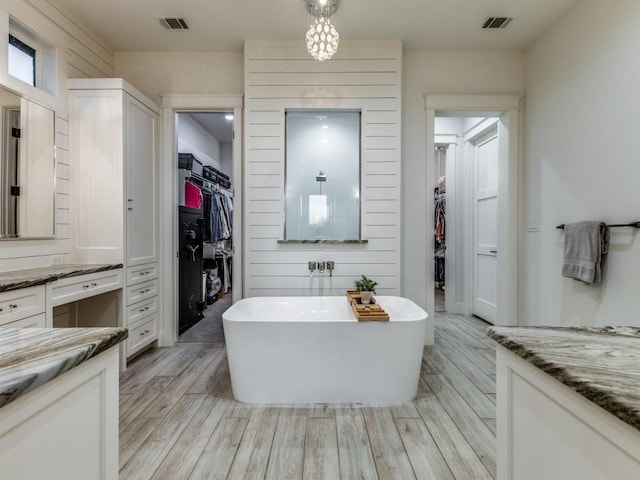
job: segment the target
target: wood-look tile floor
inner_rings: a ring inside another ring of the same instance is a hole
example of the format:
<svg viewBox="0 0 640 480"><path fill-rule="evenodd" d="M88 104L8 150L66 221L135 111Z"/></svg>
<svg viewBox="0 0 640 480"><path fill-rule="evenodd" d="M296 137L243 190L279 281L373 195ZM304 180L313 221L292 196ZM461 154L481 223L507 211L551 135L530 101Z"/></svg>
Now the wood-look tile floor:
<svg viewBox="0 0 640 480"><path fill-rule="evenodd" d="M183 343L171 348L159 348L142 355L120 377L120 480L135 479L278 479L377 479L384 480L427 479L442 480L459 479L479 480L495 478L495 351L492 341L484 335L488 324L474 318L439 313L436 317L436 346L425 348L418 396L412 403L377 407L349 404L322 404L310 406L252 406L236 402L232 397L225 349L218 344Z"/></svg>

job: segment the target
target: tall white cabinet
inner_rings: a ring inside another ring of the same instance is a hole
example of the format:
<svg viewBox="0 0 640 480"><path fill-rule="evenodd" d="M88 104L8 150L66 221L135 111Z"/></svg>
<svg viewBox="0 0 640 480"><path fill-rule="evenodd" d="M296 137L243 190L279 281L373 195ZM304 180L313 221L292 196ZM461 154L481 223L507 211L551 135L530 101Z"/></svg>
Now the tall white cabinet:
<svg viewBox="0 0 640 480"><path fill-rule="evenodd" d="M159 107L152 101L122 79L71 79L69 83L69 134L72 171L73 221L73 236L75 260L79 263L123 263L125 272L125 290L122 296L122 324L130 329L125 352L128 358L157 340L159 327L159 293L157 182L158 163Z"/></svg>

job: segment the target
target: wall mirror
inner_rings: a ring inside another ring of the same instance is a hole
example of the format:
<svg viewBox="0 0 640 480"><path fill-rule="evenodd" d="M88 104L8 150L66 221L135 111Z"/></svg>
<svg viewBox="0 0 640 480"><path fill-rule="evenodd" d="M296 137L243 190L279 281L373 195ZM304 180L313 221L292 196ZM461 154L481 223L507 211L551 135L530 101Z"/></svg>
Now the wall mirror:
<svg viewBox="0 0 640 480"><path fill-rule="evenodd" d="M0 88L0 105L1 109L0 122L1 137L0 180L0 239L33 238L50 238L54 236L55 216L55 192L54 115L53 111L5 89Z"/></svg>
<svg viewBox="0 0 640 480"><path fill-rule="evenodd" d="M286 154L285 191L285 240L360 240L360 201L361 115L359 111L347 110L290 110L285 113Z"/></svg>

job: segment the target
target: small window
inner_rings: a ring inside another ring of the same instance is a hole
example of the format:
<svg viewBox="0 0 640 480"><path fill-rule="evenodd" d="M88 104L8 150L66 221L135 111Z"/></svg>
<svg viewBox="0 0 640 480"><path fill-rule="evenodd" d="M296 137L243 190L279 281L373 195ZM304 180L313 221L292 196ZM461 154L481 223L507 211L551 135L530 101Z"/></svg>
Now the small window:
<svg viewBox="0 0 640 480"><path fill-rule="evenodd" d="M9 74L33 86L36 86L36 50L27 44L10 34L9 36L8 57L8 64Z"/></svg>

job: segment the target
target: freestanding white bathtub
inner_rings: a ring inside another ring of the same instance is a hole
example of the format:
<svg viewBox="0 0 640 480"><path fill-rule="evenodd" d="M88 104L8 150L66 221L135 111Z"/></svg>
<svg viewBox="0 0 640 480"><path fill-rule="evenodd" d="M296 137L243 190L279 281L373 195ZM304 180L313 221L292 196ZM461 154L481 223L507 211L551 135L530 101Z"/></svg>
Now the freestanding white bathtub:
<svg viewBox="0 0 640 480"><path fill-rule="evenodd" d="M345 296L328 297L258 297L243 299L224 312L223 321L233 394L240 402L269 404L282 403L344 403L389 404L411 401L416 395L422 358L427 318L427 313L407 298L388 296L376 296L377 300L390 316L389 322L357 322Z"/></svg>

